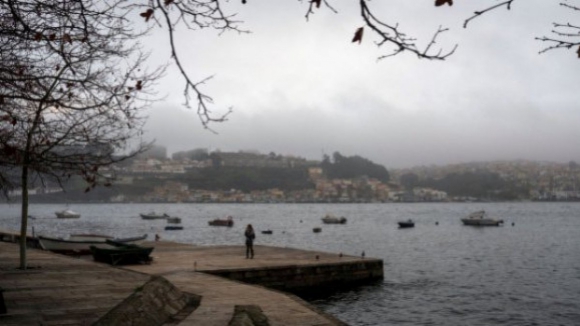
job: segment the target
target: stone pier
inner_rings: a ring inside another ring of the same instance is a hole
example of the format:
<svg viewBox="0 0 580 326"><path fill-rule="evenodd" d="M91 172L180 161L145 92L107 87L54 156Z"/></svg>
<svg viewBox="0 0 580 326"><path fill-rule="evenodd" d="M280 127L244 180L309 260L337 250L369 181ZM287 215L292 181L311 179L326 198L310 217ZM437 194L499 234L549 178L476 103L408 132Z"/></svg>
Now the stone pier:
<svg viewBox="0 0 580 326"><path fill-rule="evenodd" d="M338 286L351 285L383 278L383 265L382 260L286 248L256 246L255 259L246 259L242 246L218 246L208 247L166 242L152 242L142 244L154 246L153 261L149 264L116 267L94 262L89 257L79 258L64 256L35 249L28 249L29 270L18 270L18 244L0 242L0 284L7 312L0 315L0 325L64 325L117 324L126 325L147 320L156 320L155 325L184 325L225 326L240 316L254 308L269 325L345 325L341 321L315 308L296 296L279 290L289 291L314 290Z"/></svg>

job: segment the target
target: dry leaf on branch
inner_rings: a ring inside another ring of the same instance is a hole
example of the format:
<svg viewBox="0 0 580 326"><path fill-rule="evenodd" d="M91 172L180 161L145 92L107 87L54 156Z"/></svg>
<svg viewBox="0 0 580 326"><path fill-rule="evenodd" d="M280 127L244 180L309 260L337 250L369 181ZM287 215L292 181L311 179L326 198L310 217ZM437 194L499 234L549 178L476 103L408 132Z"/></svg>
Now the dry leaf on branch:
<svg viewBox="0 0 580 326"><path fill-rule="evenodd" d="M148 9L147 11L140 14L141 17L144 17L146 22L149 20L152 15L153 15L154 11L153 9Z"/></svg>
<svg viewBox="0 0 580 326"><path fill-rule="evenodd" d="M453 0L436 0L435 2L435 6L441 6L447 3L450 6L454 5L453 4Z"/></svg>
<svg viewBox="0 0 580 326"><path fill-rule="evenodd" d="M362 40L364 28L362 27L361 27L357 29L354 36L352 40L352 42L357 42L358 40L359 44L360 44Z"/></svg>

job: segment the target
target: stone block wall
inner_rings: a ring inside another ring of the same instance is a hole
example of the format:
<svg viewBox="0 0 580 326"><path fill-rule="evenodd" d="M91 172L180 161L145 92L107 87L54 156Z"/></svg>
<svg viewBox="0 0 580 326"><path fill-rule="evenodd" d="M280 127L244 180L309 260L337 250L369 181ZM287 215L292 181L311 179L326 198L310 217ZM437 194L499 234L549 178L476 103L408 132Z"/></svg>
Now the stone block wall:
<svg viewBox="0 0 580 326"><path fill-rule="evenodd" d="M300 265L266 268L207 271L205 272L230 279L252 284L256 284L275 289L295 293L308 292L312 290L320 290L326 288L346 287L383 278L383 260L370 259L362 261L309 265Z"/></svg>

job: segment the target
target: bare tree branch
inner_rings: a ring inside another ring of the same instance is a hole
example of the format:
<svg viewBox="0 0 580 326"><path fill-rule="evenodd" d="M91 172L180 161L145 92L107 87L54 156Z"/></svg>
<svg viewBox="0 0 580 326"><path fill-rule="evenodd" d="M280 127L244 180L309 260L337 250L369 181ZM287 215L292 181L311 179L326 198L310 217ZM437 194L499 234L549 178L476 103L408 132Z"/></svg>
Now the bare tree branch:
<svg viewBox="0 0 580 326"><path fill-rule="evenodd" d="M395 46L394 52L388 55L379 56L379 59L382 59L393 56L406 51L416 54L418 58L433 60L443 60L454 53L457 45L449 51L444 52L440 50L435 53L428 53L436 42L438 36L442 33L448 30L448 29L440 27L435 33L428 45L422 50L417 47L415 43L415 39L407 36L406 34L400 31L398 25L390 25L378 19L371 11L367 5L367 0L359 0L361 15L367 27L368 27L378 35L380 39L377 44L379 47L387 44L391 44Z"/></svg>
<svg viewBox="0 0 580 326"><path fill-rule="evenodd" d="M511 5L514 0L508 0L487 8L479 11L475 11L473 16L470 17L464 21L463 28L467 28L468 23L472 20L480 16L481 15L498 8L502 6L506 6L507 10L511 10Z"/></svg>
<svg viewBox="0 0 580 326"><path fill-rule="evenodd" d="M539 51L540 54L553 50L560 49L565 49L569 50L578 46L577 54L580 59L580 26L569 23L553 23L554 29L550 32L555 36L551 37L546 36L540 37L536 37L535 39L548 44L546 47ZM580 7L565 2L561 2L560 5L561 6L574 11L580 11Z"/></svg>

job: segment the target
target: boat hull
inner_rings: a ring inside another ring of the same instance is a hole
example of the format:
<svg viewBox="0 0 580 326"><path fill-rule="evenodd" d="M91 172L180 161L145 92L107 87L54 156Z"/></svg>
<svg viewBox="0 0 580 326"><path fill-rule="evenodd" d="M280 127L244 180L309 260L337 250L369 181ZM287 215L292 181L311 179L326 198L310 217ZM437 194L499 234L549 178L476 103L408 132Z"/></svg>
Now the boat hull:
<svg viewBox="0 0 580 326"><path fill-rule="evenodd" d="M322 218L322 222L325 224L346 224L347 220L345 217L339 217L341 218L335 217L327 217L329 216Z"/></svg>
<svg viewBox="0 0 580 326"><path fill-rule="evenodd" d="M221 226L232 227L234 223L233 220L223 220L217 219L215 220L210 221L207 223L211 226Z"/></svg>
<svg viewBox="0 0 580 326"><path fill-rule="evenodd" d="M107 263L113 265L119 265L132 264L147 263L151 261L150 255L154 248L152 247L143 247L132 245L123 246L118 243L114 244L108 243L113 246L110 248L102 248L95 246L91 246L90 250L94 260L97 261Z"/></svg>
<svg viewBox="0 0 580 326"><path fill-rule="evenodd" d="M399 228L411 228L415 226L414 223L415 222L398 222Z"/></svg>
<svg viewBox="0 0 580 326"><path fill-rule="evenodd" d="M163 219L165 219L169 217L166 215L148 214L140 214L141 218L145 220Z"/></svg>
<svg viewBox="0 0 580 326"><path fill-rule="evenodd" d="M464 225L471 226L499 226L503 224L503 220L487 219L471 219L467 218L460 221L462 221Z"/></svg>
<svg viewBox="0 0 580 326"><path fill-rule="evenodd" d="M107 239L113 239L112 237L96 235L74 235L69 239L63 239L40 236L38 237L41 248L48 251L66 254L91 254L90 246L93 246L101 248L113 248L114 246L107 243ZM139 243L147 238L146 233L145 235L136 237L120 239L115 239L115 241L123 243L134 244Z"/></svg>
<svg viewBox="0 0 580 326"><path fill-rule="evenodd" d="M64 219L71 219L80 218L80 214L79 213L61 212L55 212L55 216L56 214L57 218Z"/></svg>

